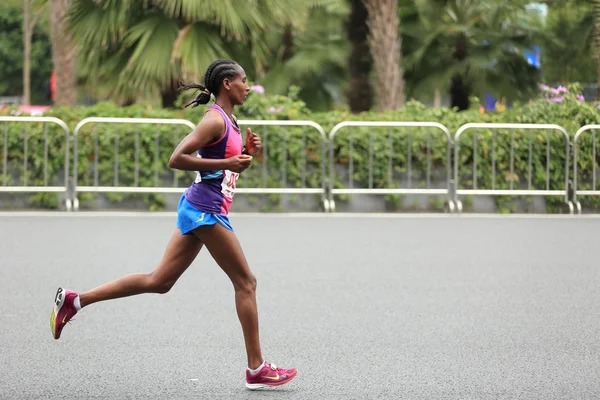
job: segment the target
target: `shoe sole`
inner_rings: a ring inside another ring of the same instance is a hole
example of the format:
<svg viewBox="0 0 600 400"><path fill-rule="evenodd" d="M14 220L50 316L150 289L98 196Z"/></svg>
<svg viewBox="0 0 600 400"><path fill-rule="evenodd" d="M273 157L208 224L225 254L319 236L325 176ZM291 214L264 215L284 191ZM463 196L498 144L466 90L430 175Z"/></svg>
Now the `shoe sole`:
<svg viewBox="0 0 600 400"><path fill-rule="evenodd" d="M59 339L56 335L56 318L63 304L64 304L65 296L64 297L65 292L63 288L59 287L57 291L55 296L54 305L51 312L50 322L52 335L53 335L54 339Z"/></svg>
<svg viewBox="0 0 600 400"><path fill-rule="evenodd" d="M246 382L246 387L251 390L263 389L277 387L275 386L280 386L286 384L290 382L298 375L298 371L296 371L296 374L292 377L287 380L279 382L275 382L272 384L250 384Z"/></svg>

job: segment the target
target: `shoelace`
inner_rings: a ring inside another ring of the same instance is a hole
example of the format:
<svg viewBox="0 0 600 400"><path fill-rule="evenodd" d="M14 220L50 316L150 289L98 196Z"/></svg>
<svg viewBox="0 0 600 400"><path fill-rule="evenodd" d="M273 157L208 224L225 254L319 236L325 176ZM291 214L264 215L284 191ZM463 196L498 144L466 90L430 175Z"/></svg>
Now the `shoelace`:
<svg viewBox="0 0 600 400"><path fill-rule="evenodd" d="M279 371L283 371L284 370L280 368L275 365L276 364L270 363L272 364L269 364L271 369L274 371L279 370Z"/></svg>

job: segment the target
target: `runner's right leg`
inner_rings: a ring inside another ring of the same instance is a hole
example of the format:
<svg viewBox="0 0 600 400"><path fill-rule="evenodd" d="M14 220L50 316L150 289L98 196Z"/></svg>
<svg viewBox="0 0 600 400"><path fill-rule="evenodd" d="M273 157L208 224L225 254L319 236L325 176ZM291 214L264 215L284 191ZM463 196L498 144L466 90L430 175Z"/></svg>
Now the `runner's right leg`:
<svg viewBox="0 0 600 400"><path fill-rule="evenodd" d="M234 287L236 308L241 324L245 342L248 361L248 366L246 370L246 387L250 389L258 389L286 384L296 377L298 372L296 368L281 368L271 363L266 362L263 358L260 346L256 294L256 279L249 266L241 246L235 233L218 224L210 226L201 226L193 231L205 245L216 262L229 277Z"/></svg>

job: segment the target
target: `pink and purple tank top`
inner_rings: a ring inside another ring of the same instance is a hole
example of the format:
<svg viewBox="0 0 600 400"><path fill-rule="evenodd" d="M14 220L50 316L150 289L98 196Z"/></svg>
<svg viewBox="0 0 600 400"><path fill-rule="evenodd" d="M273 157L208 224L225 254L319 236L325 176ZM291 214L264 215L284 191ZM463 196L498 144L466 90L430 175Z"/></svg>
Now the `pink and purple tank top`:
<svg viewBox="0 0 600 400"><path fill-rule="evenodd" d="M239 174L228 170L215 170L213 171L203 171L197 172L196 179L192 184L185 192L185 198L195 207L204 212L227 215L232 202ZM197 156L202 158L217 159L223 159L242 154L243 142L240 130L232 123L227 115L219 106L215 104L206 111L215 110L221 114L225 121L226 126L224 135L217 141L198 150Z"/></svg>

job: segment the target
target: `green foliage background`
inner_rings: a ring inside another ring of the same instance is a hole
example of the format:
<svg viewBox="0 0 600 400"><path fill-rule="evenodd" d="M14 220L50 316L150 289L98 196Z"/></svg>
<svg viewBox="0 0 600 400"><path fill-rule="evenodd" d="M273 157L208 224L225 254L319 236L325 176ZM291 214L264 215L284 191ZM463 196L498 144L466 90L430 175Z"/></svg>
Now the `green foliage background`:
<svg viewBox="0 0 600 400"><path fill-rule="evenodd" d="M13 96L22 95L23 91L23 15L22 11L9 5L0 4L0 95ZM38 23L34 29L32 37L31 58L31 102L38 105L50 103L49 92L49 82L52 69L52 56L49 35L42 23Z"/></svg>
<svg viewBox="0 0 600 400"><path fill-rule="evenodd" d="M446 184L447 138L442 131L434 129L344 128L335 135L333 142L335 171L334 187L349 187L348 170L352 161L352 187L368 187L371 180L373 188L394 187L421 187L444 188ZM540 99L502 112L482 113L475 109L459 113L446 108L429 108L412 100L403 109L393 112L352 114L346 111L311 113L303 102L298 100L296 87L286 96L251 94L245 105L235 110L239 119L311 120L323 126L327 137L334 126L341 121L421 121L438 122L448 128L452 137L460 126L469 122L540 123L558 124L566 129L571 139L579 127L600 122L600 113L596 104L579 102L575 97L578 88L574 85L561 103ZM194 173L169 170L167 163L174 147L190 130L184 126L118 124L88 124L78 134L78 185L112 185L150 187L159 186L187 188L194 178ZM513 130L497 130L493 148L491 129L465 131L460 140L459 188L473 188L473 161L477 160L476 184L478 189L492 189L492 155L496 161L494 188L508 189L512 183L514 189L527 188L530 180L532 188L564 190L565 184L565 141L560 132ZM324 145L320 134L312 127L251 127L266 142L266 154L256 158L253 166L243 174L238 183L239 187L297 187L320 188L322 183ZM7 168L0 164L0 185L23 185L64 184L65 137L59 128L51 124L23 123L0 123L0 160L7 153ZM208 106L182 110L154 109L138 105L121 108L109 103L102 103L93 107L53 108L46 115L65 120L72 133L80 120L90 117L182 118L197 124ZM598 153L594 161L592 152L594 135L590 132L580 140L578 169L580 190L590 188L593 171L599 160ZM142 199L150 210L159 210L165 207L165 196L152 194L108 194L107 198L114 203L129 199ZM59 208L57 194L37 194L29 199L34 207ZM514 212L514 197L497 197L499 212ZM564 203L562 197L546 197L548 212L558 212ZM263 211L281 210L280 196L272 195ZM580 198L584 207L598 211L600 201L591 196ZM511 175L510 148L512 134L515 156ZM387 196L387 200L396 207L401 196ZM83 206L96 195L79 195ZM550 147L549 176L546 171L547 143ZM118 177L114 170L116 145L118 148ZM569 173L572 180L572 150L569 162ZM336 201L348 201L350 196L339 196ZM24 153L25 134L27 138L27 162ZM468 212L471 198L463 202ZM477 148L473 153L474 134ZM352 136L352 153L348 145ZM444 207L438 202L432 208ZM374 171L369 174L370 161ZM43 157L47 146L48 158ZM528 169L530 156L532 169Z"/></svg>

